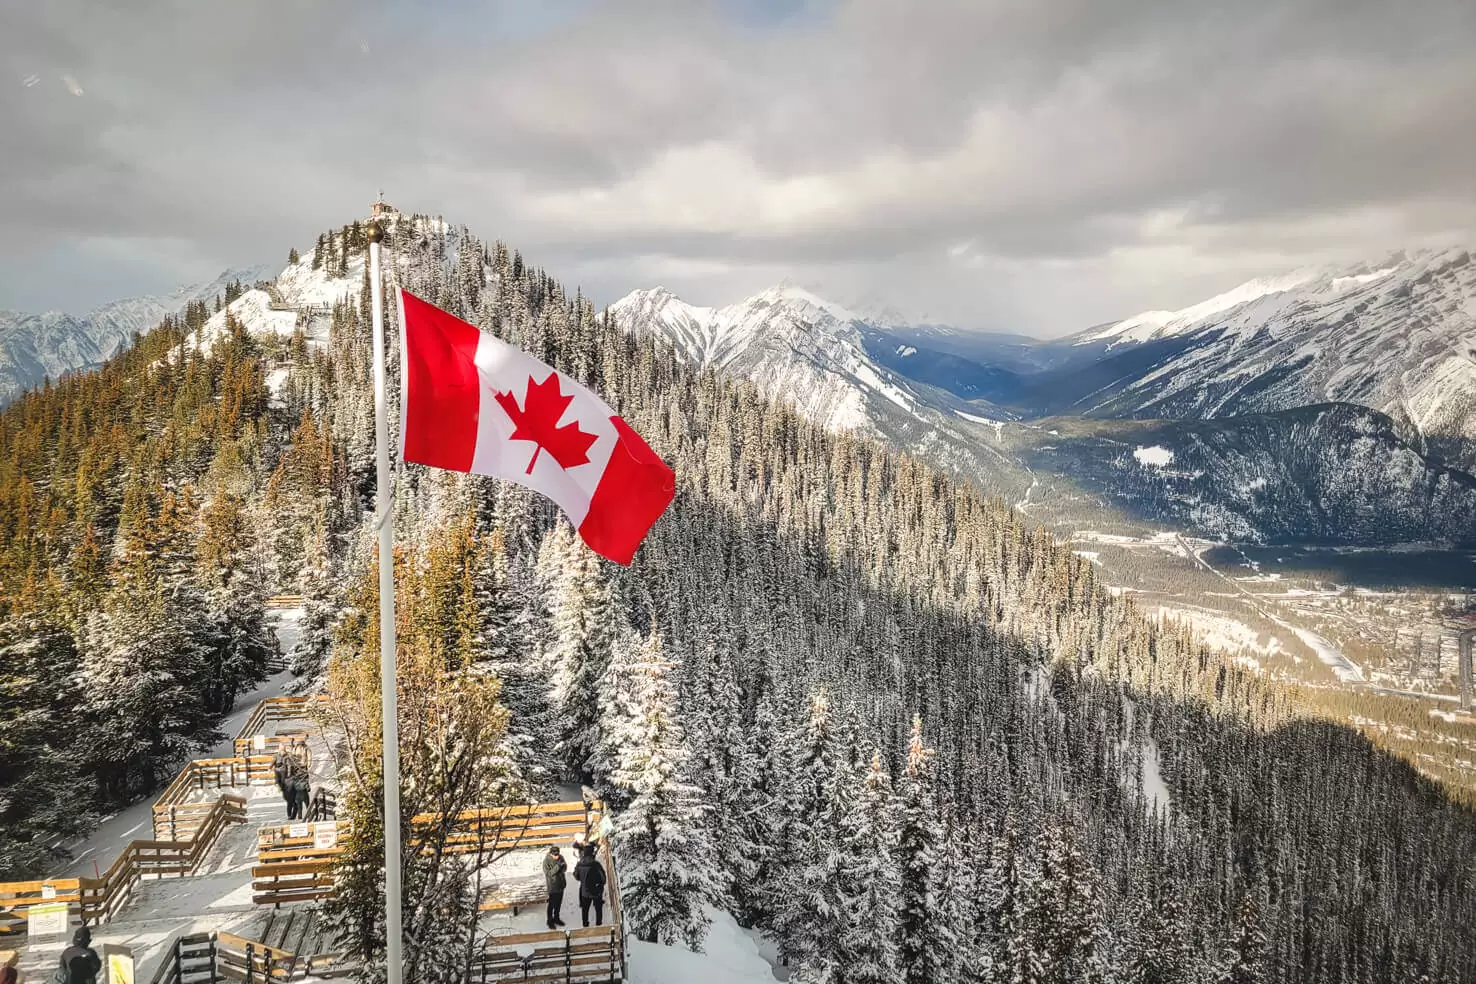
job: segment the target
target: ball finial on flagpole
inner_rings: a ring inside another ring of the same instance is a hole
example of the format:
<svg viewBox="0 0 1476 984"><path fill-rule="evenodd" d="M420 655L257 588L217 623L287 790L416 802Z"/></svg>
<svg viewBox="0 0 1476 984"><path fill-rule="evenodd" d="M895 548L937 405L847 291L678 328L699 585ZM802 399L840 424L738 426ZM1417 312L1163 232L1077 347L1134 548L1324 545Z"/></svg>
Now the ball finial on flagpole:
<svg viewBox="0 0 1476 984"><path fill-rule="evenodd" d="M372 220L367 224L366 231L366 237L369 243L380 243L383 238L383 230L377 221Z"/></svg>

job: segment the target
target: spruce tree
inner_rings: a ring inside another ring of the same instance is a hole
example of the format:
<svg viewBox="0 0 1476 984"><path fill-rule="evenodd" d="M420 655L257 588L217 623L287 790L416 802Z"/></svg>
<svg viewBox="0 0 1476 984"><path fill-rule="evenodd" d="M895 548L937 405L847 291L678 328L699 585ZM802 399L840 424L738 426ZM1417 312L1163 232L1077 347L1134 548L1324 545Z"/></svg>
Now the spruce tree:
<svg viewBox="0 0 1476 984"><path fill-rule="evenodd" d="M933 751L923 745L921 717L914 717L901 788L899 830L896 854L900 878L898 956L901 979L905 984L946 984L953 979L951 969L959 944L943 876L951 863L944 853L943 830L933 783Z"/></svg>
<svg viewBox="0 0 1476 984"><path fill-rule="evenodd" d="M554 637L550 653L554 698L559 708L559 752L569 776L588 779L590 765L598 750L601 703L600 684L611 655L616 620L610 588L600 568L598 556L574 538L573 531L560 521L548 553L540 552L540 579L552 587L548 603Z"/></svg>
<svg viewBox="0 0 1476 984"><path fill-rule="evenodd" d="M73 742L79 704L74 679L78 660L72 636L64 627L34 613L16 612L0 620L0 827L6 834L0 841L0 881L48 875L56 861L47 845L82 832L96 816L89 786L82 780Z"/></svg>
<svg viewBox="0 0 1476 984"><path fill-rule="evenodd" d="M1229 964L1219 979L1225 984L1262 984L1267 980L1265 966L1266 939L1260 925L1259 909L1250 893L1246 893L1242 897L1236 911L1236 921L1237 931Z"/></svg>
<svg viewBox="0 0 1476 984"><path fill-rule="evenodd" d="M840 890L845 909L838 949L835 956L836 980L861 984L893 984L899 979L898 950L900 883L896 862L898 819L891 783L879 753L875 753L860 785L854 808L844 814L840 832Z"/></svg>
<svg viewBox="0 0 1476 984"><path fill-rule="evenodd" d="M712 846L705 825L704 794L687 773L690 759L676 715L676 695L669 676L673 666L666 659L659 634L653 633L644 641L632 669L629 694L633 712L619 741L623 751L610 783L624 792L631 804L616 816L612 844L620 880L624 916L636 937L649 942L680 943L699 951L711 922L705 908L717 888Z"/></svg>

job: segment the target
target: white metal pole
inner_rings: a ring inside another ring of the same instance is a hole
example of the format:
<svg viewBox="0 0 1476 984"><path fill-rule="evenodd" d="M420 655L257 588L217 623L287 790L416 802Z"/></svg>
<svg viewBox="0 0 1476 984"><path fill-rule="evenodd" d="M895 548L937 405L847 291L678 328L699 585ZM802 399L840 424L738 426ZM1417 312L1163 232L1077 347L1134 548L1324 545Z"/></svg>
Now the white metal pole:
<svg viewBox="0 0 1476 984"><path fill-rule="evenodd" d="M377 474L376 508L379 537L379 577L384 786L386 930L387 984L402 984L402 956L401 869L396 650L392 512L394 505L388 442L386 363L383 323L383 289L380 271L380 252L383 233L377 222L370 222L367 231L371 280Z"/></svg>

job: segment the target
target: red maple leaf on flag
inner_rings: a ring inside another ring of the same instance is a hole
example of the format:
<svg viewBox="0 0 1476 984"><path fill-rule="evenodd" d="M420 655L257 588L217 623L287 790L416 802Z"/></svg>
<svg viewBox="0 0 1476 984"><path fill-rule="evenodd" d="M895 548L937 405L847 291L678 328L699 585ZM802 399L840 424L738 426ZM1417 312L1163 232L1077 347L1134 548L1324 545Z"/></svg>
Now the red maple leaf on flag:
<svg viewBox="0 0 1476 984"><path fill-rule="evenodd" d="M561 468L565 469L590 462L586 452L598 437L580 430L577 420L558 427L558 422L574 397L562 395L557 372L553 372L540 384L529 375L523 406L520 410L513 393L494 392L495 399L516 425L510 439L535 442L535 450L526 473L531 474L539 453L545 450L552 455Z"/></svg>

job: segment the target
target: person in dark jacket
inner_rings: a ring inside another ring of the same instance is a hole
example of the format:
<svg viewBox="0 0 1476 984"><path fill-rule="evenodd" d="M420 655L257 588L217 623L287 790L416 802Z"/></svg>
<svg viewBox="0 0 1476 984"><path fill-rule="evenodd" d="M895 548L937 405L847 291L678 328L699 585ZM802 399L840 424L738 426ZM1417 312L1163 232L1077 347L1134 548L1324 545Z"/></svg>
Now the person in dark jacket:
<svg viewBox="0 0 1476 984"><path fill-rule="evenodd" d="M287 818L289 822L297 820L298 816L296 787L297 775L289 769L288 774L284 781L283 794L286 806Z"/></svg>
<svg viewBox="0 0 1476 984"><path fill-rule="evenodd" d="M549 930L565 925L561 916L562 900L566 885L567 864L558 847L553 845L543 859L543 867L548 895L547 923Z"/></svg>
<svg viewBox="0 0 1476 984"><path fill-rule="evenodd" d="M292 793L294 799L293 812L298 820L308 820L309 804L311 796L310 778L306 772L299 772L293 782Z"/></svg>
<svg viewBox="0 0 1476 984"><path fill-rule="evenodd" d="M275 755L273 764L275 783L285 802L287 797L287 781L288 773L286 756L279 750Z"/></svg>
<svg viewBox="0 0 1476 984"><path fill-rule="evenodd" d="M90 947L91 933L88 927L82 926L75 931L72 944L61 953L59 961L67 984L96 984L97 976L101 969L101 961L95 950Z"/></svg>
<svg viewBox="0 0 1476 984"><path fill-rule="evenodd" d="M604 889L607 881L607 876L602 864L597 860L594 845L585 845L581 850L581 856L574 870L574 877L580 883L579 898L583 926L587 928L590 924L589 919L590 907L594 906L597 927L603 924Z"/></svg>

